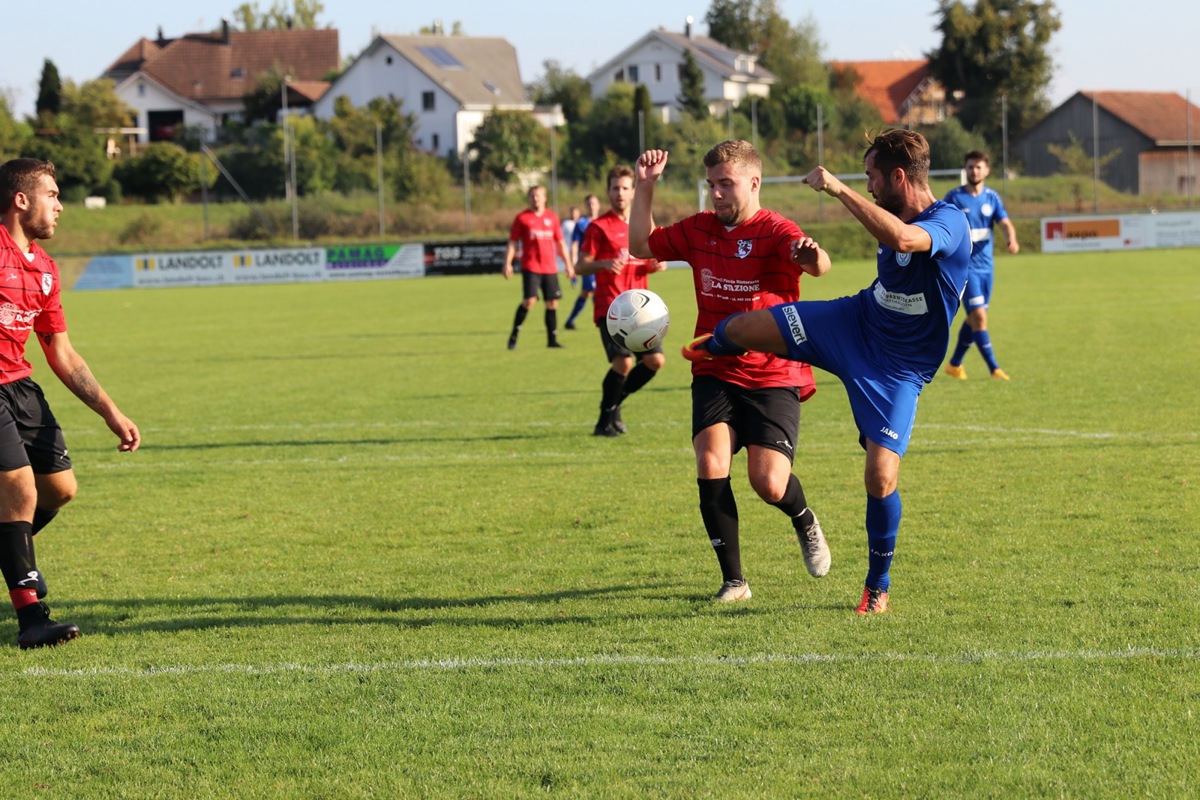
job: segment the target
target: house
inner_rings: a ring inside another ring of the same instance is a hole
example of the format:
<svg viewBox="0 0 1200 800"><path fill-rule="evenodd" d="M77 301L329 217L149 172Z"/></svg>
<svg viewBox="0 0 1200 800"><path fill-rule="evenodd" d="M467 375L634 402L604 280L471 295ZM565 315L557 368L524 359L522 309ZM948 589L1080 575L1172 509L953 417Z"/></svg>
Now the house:
<svg viewBox="0 0 1200 800"><path fill-rule="evenodd" d="M255 89L258 77L274 68L291 77L287 101L296 107L307 106L329 86L323 79L339 68L338 33L335 29L296 29L235 31L224 20L219 31L212 33L195 33L172 39L164 38L160 29L156 40L140 39L112 63L101 76L114 80L116 96L137 112L137 127L147 129L139 138L140 142L170 140L181 126L199 128L210 141L225 122L243 118L244 97Z"/></svg>
<svg viewBox="0 0 1200 800"><path fill-rule="evenodd" d="M714 39L694 34L690 17L682 34L661 27L646 34L587 76L594 96L603 96L611 84L622 82L645 85L652 105L666 122L673 121L679 118L679 97L682 92L681 70L685 51L690 50L703 75L705 95L712 113L720 117L747 97L766 97L776 81L775 76L759 64L757 55L732 50Z"/></svg>
<svg viewBox="0 0 1200 800"><path fill-rule="evenodd" d="M885 125L908 128L931 125L944 121L948 114L946 90L932 76L928 59L912 60L836 61L828 63L838 83L853 85L857 94L877 108Z"/></svg>
<svg viewBox="0 0 1200 800"><path fill-rule="evenodd" d="M430 35L380 35L373 40L312 107L313 115L324 120L333 117L336 100L344 95L356 108L367 105L373 98L384 97L400 100L402 112L415 114L418 122L415 146L436 155L460 154L469 146L476 128L493 109L536 112L521 80L515 47L502 38L434 34ZM562 125L560 112L542 120L543 124Z"/></svg>
<svg viewBox="0 0 1200 800"><path fill-rule="evenodd" d="M1046 176L1061 172L1061 163L1048 149L1049 145L1070 147L1074 136L1089 156L1098 150L1100 158L1116 153L1115 157L1101 168L1104 181L1115 189L1140 194L1168 193L1183 194L1197 190L1196 177L1200 165L1189 167L1189 142L1200 145L1200 109L1177 93L1162 92L1116 91L1080 92L1074 94L1013 143L1013 152L1024 165L1025 175Z"/></svg>

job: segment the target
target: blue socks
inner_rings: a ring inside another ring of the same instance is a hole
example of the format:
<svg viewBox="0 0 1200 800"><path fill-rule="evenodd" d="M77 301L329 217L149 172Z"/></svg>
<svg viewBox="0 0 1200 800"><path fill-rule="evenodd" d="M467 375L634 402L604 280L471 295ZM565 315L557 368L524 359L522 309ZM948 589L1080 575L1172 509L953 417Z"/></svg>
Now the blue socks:
<svg viewBox="0 0 1200 800"><path fill-rule="evenodd" d="M887 591L890 585L890 577L889 572L894 553L898 529L900 523L902 506L898 490L882 499L868 495L866 507L866 524L869 552L869 567L865 583L867 587Z"/></svg>
<svg viewBox="0 0 1200 800"><path fill-rule="evenodd" d="M957 367L961 365L966 354L973 342L973 332L968 322L964 322L961 326L955 348L949 362L953 366Z"/></svg>
<svg viewBox="0 0 1200 800"><path fill-rule="evenodd" d="M569 316L566 325L573 325L575 320L585 307L587 302L587 297L581 295L576 300L573 308Z"/></svg>
<svg viewBox="0 0 1200 800"><path fill-rule="evenodd" d="M973 334L973 340L985 361L990 371L995 372L999 367L995 358L989 334L986 330L978 331Z"/></svg>

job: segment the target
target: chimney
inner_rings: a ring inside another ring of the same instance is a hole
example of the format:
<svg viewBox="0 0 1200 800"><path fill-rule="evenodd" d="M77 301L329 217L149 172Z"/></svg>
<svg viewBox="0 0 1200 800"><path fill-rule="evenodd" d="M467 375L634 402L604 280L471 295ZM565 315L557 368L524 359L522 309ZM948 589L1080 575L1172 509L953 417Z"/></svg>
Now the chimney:
<svg viewBox="0 0 1200 800"><path fill-rule="evenodd" d="M230 28L228 20L222 17L221 22L222 43L228 45L230 42Z"/></svg>
<svg viewBox="0 0 1200 800"><path fill-rule="evenodd" d="M161 47L161 46L165 45L164 35L162 26L160 25L157 29L157 39L156 43Z"/></svg>
<svg viewBox="0 0 1200 800"><path fill-rule="evenodd" d="M442 20L438 19L434 19L432 29L433 35L440 36L444 34Z"/></svg>
<svg viewBox="0 0 1200 800"><path fill-rule="evenodd" d="M685 20L685 26L684 31L686 38L691 39L692 37L692 26L695 19L690 15L688 15Z"/></svg>

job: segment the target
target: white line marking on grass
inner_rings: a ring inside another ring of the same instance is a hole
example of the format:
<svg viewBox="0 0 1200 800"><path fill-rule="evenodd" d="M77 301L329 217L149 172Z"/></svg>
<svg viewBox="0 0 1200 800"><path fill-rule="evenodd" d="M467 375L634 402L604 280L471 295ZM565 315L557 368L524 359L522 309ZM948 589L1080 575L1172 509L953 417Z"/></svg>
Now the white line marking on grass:
<svg viewBox="0 0 1200 800"><path fill-rule="evenodd" d="M477 669L558 669L580 667L637 666L732 666L873 663L880 661L909 662L952 665L957 664L1074 661L1118 661L1148 658L1200 660L1200 650L1132 648L1110 651L1090 650L1068 651L1062 650L1016 652L980 651L952 654L886 653L839 654L766 654L750 656L687 656L675 657L598 655L556 659L504 658L499 659L455 658L374 663L304 664L295 663L152 666L140 668L114 666L79 669L58 669L30 667L11 674L32 677L66 678L187 676L213 674L241 674L252 675L292 673L330 675L343 674L455 671Z"/></svg>

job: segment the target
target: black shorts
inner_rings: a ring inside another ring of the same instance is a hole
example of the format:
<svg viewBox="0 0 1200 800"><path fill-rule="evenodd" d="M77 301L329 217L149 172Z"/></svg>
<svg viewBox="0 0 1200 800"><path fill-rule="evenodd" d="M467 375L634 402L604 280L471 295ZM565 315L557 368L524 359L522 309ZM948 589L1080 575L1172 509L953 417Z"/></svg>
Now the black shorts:
<svg viewBox="0 0 1200 800"><path fill-rule="evenodd" d="M800 417L799 391L797 387L774 387L759 389L746 389L707 375L694 377L692 386L693 408L693 440L702 430L719 423L727 423L734 431L733 448L734 454L745 446L754 445L777 451L787 456L791 462L794 458L794 447L798 437Z"/></svg>
<svg viewBox="0 0 1200 800"><path fill-rule="evenodd" d="M543 298L548 301L560 299L562 296L557 273L548 274L525 272L523 270L522 274L524 298L537 298L540 289Z"/></svg>
<svg viewBox="0 0 1200 800"><path fill-rule="evenodd" d="M655 348L651 350L636 354L629 350L620 346L612 337L608 330L606 322L603 318L598 325L602 343L609 363L615 358L619 356L632 357L637 358L654 353L660 354L663 352L661 343Z"/></svg>
<svg viewBox="0 0 1200 800"><path fill-rule="evenodd" d="M34 474L51 474L65 471L72 468L62 432L39 386L28 377L0 386L0 471L10 471L31 465Z"/></svg>

